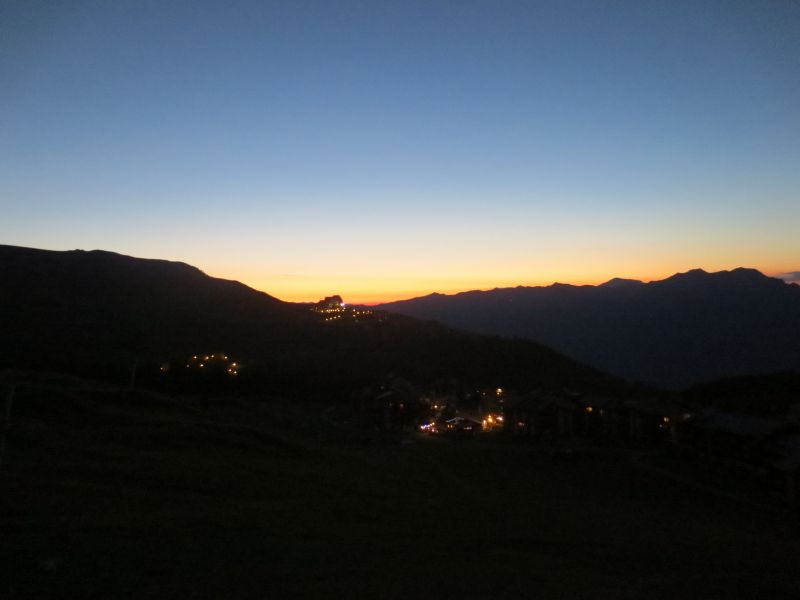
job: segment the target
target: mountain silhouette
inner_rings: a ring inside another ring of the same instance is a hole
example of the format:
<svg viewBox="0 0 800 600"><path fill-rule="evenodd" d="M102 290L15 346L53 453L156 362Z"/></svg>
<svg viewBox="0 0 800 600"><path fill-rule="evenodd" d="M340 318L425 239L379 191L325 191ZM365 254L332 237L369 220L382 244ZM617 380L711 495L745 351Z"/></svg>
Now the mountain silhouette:
<svg viewBox="0 0 800 600"><path fill-rule="evenodd" d="M468 292L447 296L437 294L378 306L383 310L436 321L464 330L534 340L552 347L580 361L623 378L671 388L682 388L701 381L800 368L800 287L765 275L754 269L740 268L713 274L697 269L648 283L618 279L596 286L553 285L545 287L522 287Z"/></svg>
<svg viewBox="0 0 800 600"><path fill-rule="evenodd" d="M223 350L247 366L241 373L270 391L329 399L343 398L367 384L395 374L421 385L444 379L471 386L488 385L525 389L537 388L611 390L621 393L630 388L616 379L536 343L468 333L399 315L373 314L367 319L331 323L313 309L318 305L285 302L236 282L211 277L184 263L134 258L104 251L49 251L0 245L0 368L31 368L123 379L135 363L146 365L181 357Z"/></svg>
<svg viewBox="0 0 800 600"><path fill-rule="evenodd" d="M617 288L643 285L645 283L638 280L630 279L618 278L614 278L600 285L599 287L610 288Z"/></svg>

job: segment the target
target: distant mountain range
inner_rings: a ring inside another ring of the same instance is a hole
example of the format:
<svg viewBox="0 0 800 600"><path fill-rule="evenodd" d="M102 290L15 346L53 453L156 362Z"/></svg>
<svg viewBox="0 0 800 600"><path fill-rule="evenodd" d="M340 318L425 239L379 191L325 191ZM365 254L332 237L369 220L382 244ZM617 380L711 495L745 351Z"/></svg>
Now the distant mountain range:
<svg viewBox="0 0 800 600"><path fill-rule="evenodd" d="M455 331L444 326L397 315L374 315L371 319L329 322L309 305L284 302L234 281L212 278L187 264L134 258L104 251L49 251L0 245L0 368L31 368L124 378L134 364L148 365L174 358L223 351L236 357L245 365L242 375L257 374L258 385L278 393L335 400L350 397L355 390L394 375L424 386L444 379L462 386L502 386L521 389L545 388L587 390L625 393L629 388L618 380L536 343Z"/></svg>
<svg viewBox="0 0 800 600"><path fill-rule="evenodd" d="M451 295L438 294L377 306L382 310L435 321L469 331L535 340L589 365L624 378L670 388L681 388L699 382L728 377L795 369L800 369L800 286L769 277L753 269L739 268L734 270L711 273L698 269L649 283L616 278L598 286L576 286L557 283L546 287L523 287L467 292Z"/></svg>

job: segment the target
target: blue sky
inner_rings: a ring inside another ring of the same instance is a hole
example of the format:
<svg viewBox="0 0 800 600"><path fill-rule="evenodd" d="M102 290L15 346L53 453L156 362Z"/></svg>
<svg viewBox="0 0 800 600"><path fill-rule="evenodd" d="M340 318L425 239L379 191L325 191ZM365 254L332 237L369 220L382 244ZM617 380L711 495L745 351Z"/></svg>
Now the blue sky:
<svg viewBox="0 0 800 600"><path fill-rule="evenodd" d="M427 292L559 281L598 282L613 276L655 278L697 266L712 270L745 265L773 273L797 271L800 257L800 4L785 2L72 2L22 2L0 4L0 242L55 249L94 248L190 262L214 275L239 279L285 299L310 299L333 292L358 300L395 298Z"/></svg>

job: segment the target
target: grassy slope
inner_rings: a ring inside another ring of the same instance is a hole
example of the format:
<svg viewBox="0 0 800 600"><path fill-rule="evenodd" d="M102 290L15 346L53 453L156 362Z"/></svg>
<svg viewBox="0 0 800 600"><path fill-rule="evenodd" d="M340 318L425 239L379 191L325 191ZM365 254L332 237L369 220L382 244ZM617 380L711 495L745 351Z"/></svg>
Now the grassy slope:
<svg viewBox="0 0 800 600"><path fill-rule="evenodd" d="M637 472L627 461L598 457L563 463L538 455L522 444L488 441L417 440L412 444L367 448L332 440L320 409L244 400L202 402L118 391L83 382L59 380L23 388L18 395L8 448L0 477L0 597L160 598L423 597L660 598L797 598L800 561L800 527L793 517L768 516Z"/></svg>

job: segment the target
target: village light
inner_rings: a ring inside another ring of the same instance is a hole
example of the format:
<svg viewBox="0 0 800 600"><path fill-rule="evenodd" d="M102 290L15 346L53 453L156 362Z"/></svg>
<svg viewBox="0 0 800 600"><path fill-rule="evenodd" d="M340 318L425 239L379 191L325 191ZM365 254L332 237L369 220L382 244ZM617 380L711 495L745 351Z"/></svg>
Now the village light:
<svg viewBox="0 0 800 600"><path fill-rule="evenodd" d="M593 411L593 407L591 406L587 406L585 410L586 410L587 413L592 413Z"/></svg>

